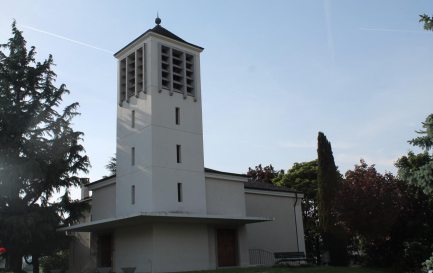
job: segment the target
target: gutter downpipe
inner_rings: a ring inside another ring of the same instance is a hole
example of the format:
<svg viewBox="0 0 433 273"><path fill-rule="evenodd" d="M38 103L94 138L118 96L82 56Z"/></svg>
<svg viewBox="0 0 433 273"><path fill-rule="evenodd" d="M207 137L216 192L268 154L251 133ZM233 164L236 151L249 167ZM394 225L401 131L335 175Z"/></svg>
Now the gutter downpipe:
<svg viewBox="0 0 433 273"><path fill-rule="evenodd" d="M295 224L296 235L297 247L298 252L300 252L299 245L299 237L298 233L297 220L296 207L298 200L298 196L296 191L295 194L295 202L293 208L294 212Z"/></svg>

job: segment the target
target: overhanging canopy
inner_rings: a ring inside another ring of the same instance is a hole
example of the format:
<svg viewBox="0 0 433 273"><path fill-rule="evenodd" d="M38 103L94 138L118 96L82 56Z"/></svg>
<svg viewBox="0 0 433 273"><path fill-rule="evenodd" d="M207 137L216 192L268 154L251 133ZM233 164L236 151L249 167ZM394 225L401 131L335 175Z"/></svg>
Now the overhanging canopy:
<svg viewBox="0 0 433 273"><path fill-rule="evenodd" d="M269 221L273 221L273 218L257 217L243 217L216 215L203 215L193 214L171 213L141 213L129 216L110 218L98 220L66 227L59 228L58 231L65 231L86 232L111 229L128 226L153 223L174 223L209 224L220 224L241 225L245 224Z"/></svg>

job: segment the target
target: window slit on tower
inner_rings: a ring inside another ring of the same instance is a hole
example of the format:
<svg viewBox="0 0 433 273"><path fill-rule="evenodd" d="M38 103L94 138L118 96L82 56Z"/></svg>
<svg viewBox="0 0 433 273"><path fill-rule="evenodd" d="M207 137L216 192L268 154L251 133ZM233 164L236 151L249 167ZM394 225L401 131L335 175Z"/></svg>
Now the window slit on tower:
<svg viewBox="0 0 433 273"><path fill-rule="evenodd" d="M182 187L182 183L177 183L177 192L178 202L183 202L183 198Z"/></svg>
<svg viewBox="0 0 433 273"><path fill-rule="evenodd" d="M177 163L181 163L181 145L176 145L176 149Z"/></svg>
<svg viewBox="0 0 433 273"><path fill-rule="evenodd" d="M175 109L175 121L176 125L179 125L180 123L180 109L181 108L177 107Z"/></svg>
<svg viewBox="0 0 433 273"><path fill-rule="evenodd" d="M135 185L132 185L131 188L131 204L135 204Z"/></svg>

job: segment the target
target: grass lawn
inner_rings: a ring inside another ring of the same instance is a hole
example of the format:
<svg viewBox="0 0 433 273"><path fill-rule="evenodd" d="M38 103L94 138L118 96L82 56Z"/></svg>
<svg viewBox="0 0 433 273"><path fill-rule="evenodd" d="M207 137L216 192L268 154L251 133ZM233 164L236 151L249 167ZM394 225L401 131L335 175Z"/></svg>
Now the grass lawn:
<svg viewBox="0 0 433 273"><path fill-rule="evenodd" d="M316 267L310 266L312 267L261 267L239 268L223 269L208 271L195 271L194 273L202 272L217 273L389 273L389 271L382 269L376 269L357 267L336 267L324 266Z"/></svg>

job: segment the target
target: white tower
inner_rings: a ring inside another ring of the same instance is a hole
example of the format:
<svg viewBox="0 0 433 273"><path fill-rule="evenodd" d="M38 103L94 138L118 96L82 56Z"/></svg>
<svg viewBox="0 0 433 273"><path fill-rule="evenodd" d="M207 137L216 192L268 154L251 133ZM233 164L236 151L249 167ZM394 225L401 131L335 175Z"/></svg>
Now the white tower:
<svg viewBox="0 0 433 273"><path fill-rule="evenodd" d="M161 26L161 20L157 17L155 27L147 31L115 54L118 63L117 146L116 205L117 217L146 212L171 212L205 214L206 210L203 151L202 113L200 79L200 53L204 49L185 41Z"/></svg>

